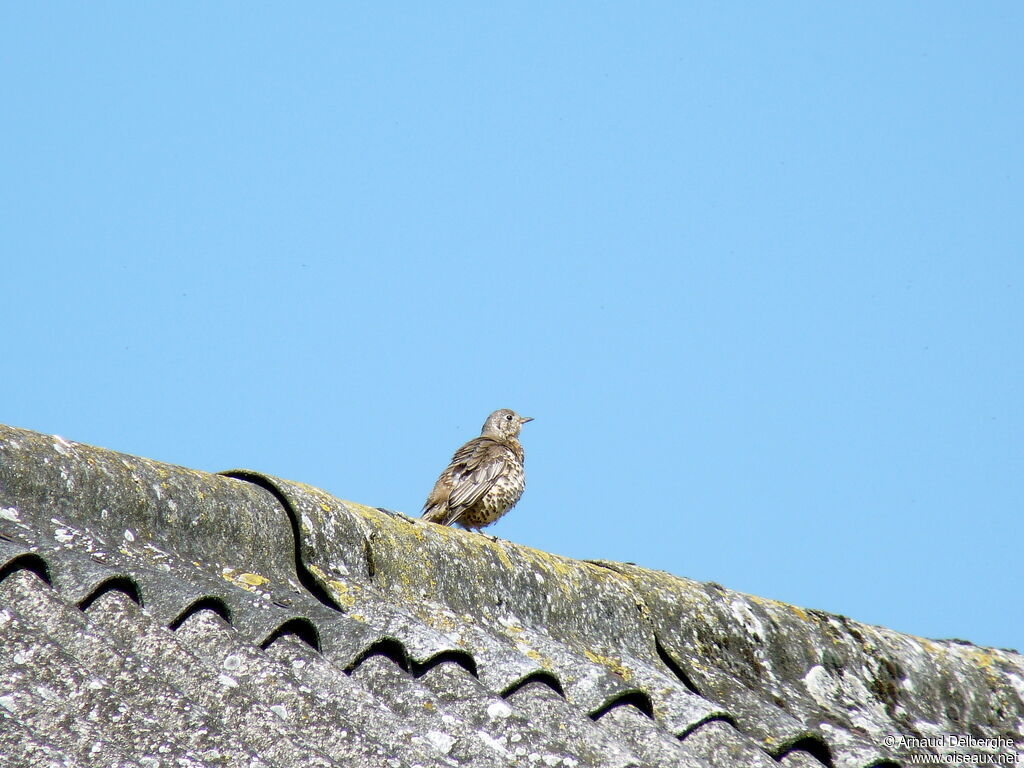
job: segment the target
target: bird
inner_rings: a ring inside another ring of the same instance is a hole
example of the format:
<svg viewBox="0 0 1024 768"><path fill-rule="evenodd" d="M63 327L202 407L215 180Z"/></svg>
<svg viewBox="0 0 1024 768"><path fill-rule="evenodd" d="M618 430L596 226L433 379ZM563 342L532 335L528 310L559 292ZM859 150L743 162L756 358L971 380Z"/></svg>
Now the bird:
<svg viewBox="0 0 1024 768"><path fill-rule="evenodd" d="M525 488L524 453L518 438L522 425L534 419L520 416L510 409L499 409L490 414L483 425L480 436L469 441L456 451L450 463L437 480L424 505L421 515L423 520L448 526L459 525L468 530L477 531L497 521L518 502Z"/></svg>

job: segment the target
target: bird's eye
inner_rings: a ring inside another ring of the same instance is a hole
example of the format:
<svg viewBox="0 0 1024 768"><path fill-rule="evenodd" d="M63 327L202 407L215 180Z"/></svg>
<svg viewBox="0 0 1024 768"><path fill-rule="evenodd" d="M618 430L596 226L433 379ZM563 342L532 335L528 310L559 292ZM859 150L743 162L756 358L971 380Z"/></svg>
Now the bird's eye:
<svg viewBox="0 0 1024 768"><path fill-rule="evenodd" d="M512 416L510 414L505 416L507 421L511 421L512 420Z"/></svg>

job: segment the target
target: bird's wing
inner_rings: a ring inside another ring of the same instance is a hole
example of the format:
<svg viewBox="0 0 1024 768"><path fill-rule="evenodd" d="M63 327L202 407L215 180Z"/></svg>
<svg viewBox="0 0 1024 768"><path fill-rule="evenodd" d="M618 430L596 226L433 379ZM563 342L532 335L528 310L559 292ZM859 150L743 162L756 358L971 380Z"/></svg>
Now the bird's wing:
<svg viewBox="0 0 1024 768"><path fill-rule="evenodd" d="M507 448L487 438L477 438L463 446L454 456L451 465L451 489L448 499L448 517L444 524L451 525L468 509L478 502L495 484L507 465Z"/></svg>

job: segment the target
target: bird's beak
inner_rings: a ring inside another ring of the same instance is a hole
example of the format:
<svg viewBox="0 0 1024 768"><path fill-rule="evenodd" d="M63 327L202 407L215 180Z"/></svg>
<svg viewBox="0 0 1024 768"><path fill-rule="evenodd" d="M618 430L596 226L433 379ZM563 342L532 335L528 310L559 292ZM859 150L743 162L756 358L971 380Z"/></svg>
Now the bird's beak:
<svg viewBox="0 0 1024 768"><path fill-rule="evenodd" d="M521 424L525 424L527 422L534 420L533 417L519 417L520 422Z"/></svg>

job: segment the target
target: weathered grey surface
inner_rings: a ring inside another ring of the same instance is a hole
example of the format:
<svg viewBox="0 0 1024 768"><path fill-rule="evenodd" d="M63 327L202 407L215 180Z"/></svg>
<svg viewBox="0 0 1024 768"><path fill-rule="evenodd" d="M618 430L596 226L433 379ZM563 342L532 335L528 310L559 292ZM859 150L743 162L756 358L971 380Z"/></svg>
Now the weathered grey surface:
<svg viewBox="0 0 1024 768"><path fill-rule="evenodd" d="M520 766L861 766L893 764L912 753L884 739L952 734L1019 740L1024 729L1024 661L1017 653L914 637L624 564L573 560L339 500L310 486L243 471L212 475L0 426L0 765L25 766Z"/></svg>

